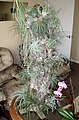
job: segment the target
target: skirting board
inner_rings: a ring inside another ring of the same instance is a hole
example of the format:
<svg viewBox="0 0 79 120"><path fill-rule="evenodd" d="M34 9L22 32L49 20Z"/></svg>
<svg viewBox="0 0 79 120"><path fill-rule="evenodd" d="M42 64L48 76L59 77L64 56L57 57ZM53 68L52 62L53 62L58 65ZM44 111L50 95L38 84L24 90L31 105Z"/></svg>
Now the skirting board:
<svg viewBox="0 0 79 120"><path fill-rule="evenodd" d="M79 61L78 61L71 59L71 63L72 62L79 64Z"/></svg>

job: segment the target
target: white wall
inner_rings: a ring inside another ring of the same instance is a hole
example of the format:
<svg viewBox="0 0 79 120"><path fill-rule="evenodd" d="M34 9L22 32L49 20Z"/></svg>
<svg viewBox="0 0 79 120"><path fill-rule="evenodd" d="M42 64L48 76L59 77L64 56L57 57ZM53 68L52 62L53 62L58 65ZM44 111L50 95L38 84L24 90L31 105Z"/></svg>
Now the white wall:
<svg viewBox="0 0 79 120"><path fill-rule="evenodd" d="M12 30L14 28L12 27L14 23L13 21L0 21L0 47L5 47L9 49L10 49L13 54L15 63L20 63L20 61L18 53L18 47L21 42L21 41L18 35ZM10 1L11 2L12 1L14 0L2 0L0 1L4 1L8 2L8 3L7 3L3 5L3 4L4 3L1 4L0 2L1 7L0 5L0 13L4 13L4 11L9 12L9 11L8 7L9 9L11 5L12 8L12 4L10 3L9 2ZM28 2L29 7L31 4L31 6L37 4L37 3L44 4L44 0L22 0ZM3 8L2 10L2 4L4 7Z"/></svg>
<svg viewBox="0 0 79 120"><path fill-rule="evenodd" d="M67 58L70 58L71 48L72 36L73 21L74 14L74 10L75 0L49 0L49 1L56 9L57 10L61 9L60 10L59 17L60 17L62 28L63 26L63 30L64 30L66 35L65 37L63 43L62 43L60 52L64 54ZM66 37L67 36L70 35L71 36L70 40L68 37Z"/></svg>
<svg viewBox="0 0 79 120"><path fill-rule="evenodd" d="M18 54L18 47L21 41L20 40L20 39L17 34L16 35L12 29L14 28L12 27L14 23L11 21L5 21L7 22L4 21L2 22L0 22L0 47L5 47L10 49L13 54L15 62L15 63L19 63L17 62L21 63L20 62Z"/></svg>
<svg viewBox="0 0 79 120"><path fill-rule="evenodd" d="M72 61L79 63L79 0L75 0L75 5L74 18L73 32L72 46L71 55Z"/></svg>
<svg viewBox="0 0 79 120"><path fill-rule="evenodd" d="M0 22L0 46L9 48L12 52L14 56L15 60L16 63L20 63L19 57L18 55L18 51L17 49L20 43L21 42L19 37L11 30L13 23L12 21L5 21L7 22L3 21L5 22ZM61 7L61 13L60 11L59 17L60 17L64 32L65 30L68 36L68 34L72 35L72 30L73 18L74 4L74 0L49 0L52 5L54 4L54 6L56 9L60 9ZM68 57L70 57L71 40L72 39L65 38L66 39L65 41L64 39L65 45L66 46L62 45L63 46L61 52ZM38 3L44 4L44 0L28 0L30 6L31 5Z"/></svg>

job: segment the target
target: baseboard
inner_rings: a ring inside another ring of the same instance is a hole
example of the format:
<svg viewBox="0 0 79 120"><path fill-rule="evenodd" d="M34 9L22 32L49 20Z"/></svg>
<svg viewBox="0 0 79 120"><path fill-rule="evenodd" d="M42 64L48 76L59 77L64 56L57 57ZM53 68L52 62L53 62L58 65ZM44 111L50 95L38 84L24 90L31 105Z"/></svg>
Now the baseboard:
<svg viewBox="0 0 79 120"><path fill-rule="evenodd" d="M79 61L71 59L71 63L72 62L79 64Z"/></svg>

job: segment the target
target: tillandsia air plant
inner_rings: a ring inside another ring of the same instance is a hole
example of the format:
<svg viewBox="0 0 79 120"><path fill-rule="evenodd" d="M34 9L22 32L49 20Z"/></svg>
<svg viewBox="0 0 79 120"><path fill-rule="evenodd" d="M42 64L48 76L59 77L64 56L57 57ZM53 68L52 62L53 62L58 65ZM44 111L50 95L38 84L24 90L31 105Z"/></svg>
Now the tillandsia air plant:
<svg viewBox="0 0 79 120"><path fill-rule="evenodd" d="M17 94L17 103L18 109L22 109L25 108L28 115L29 117L30 110L38 112L37 113L37 114L43 118L44 116L39 115L41 112L48 111L50 108L53 112L54 109L57 109L59 99L57 98L62 96L56 96L55 92L53 92L53 88L55 87L55 89L57 85L60 80L60 78L56 73L60 67L63 67L64 62L65 62L62 55L57 52L56 51L56 47L60 44L64 34L62 29L60 21L58 17L58 12L56 12L54 8L46 1L44 6L42 6L39 4L37 4L31 7L27 6L24 5L21 1L17 0L15 0L14 3L14 8L16 9L16 13L14 15L15 25L17 33L19 34L22 41L22 45L20 47L20 53L22 60L22 70L18 75L21 80L25 83L25 85L21 91L18 91Z"/></svg>

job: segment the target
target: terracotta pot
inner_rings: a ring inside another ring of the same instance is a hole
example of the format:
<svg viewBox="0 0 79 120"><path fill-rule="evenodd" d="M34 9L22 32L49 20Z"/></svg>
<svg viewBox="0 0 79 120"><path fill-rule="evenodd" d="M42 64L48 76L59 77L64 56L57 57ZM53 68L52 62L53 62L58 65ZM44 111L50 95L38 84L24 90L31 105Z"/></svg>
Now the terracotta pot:
<svg viewBox="0 0 79 120"><path fill-rule="evenodd" d="M10 113L12 120L23 120L23 118L21 118L21 117L17 111L15 103L16 97L12 100L10 108ZM45 119L41 119L44 120L49 120L47 118L43 118Z"/></svg>
<svg viewBox="0 0 79 120"><path fill-rule="evenodd" d="M10 113L12 120L22 120L22 119L19 115L16 109L15 103L16 97L12 100L10 108Z"/></svg>

